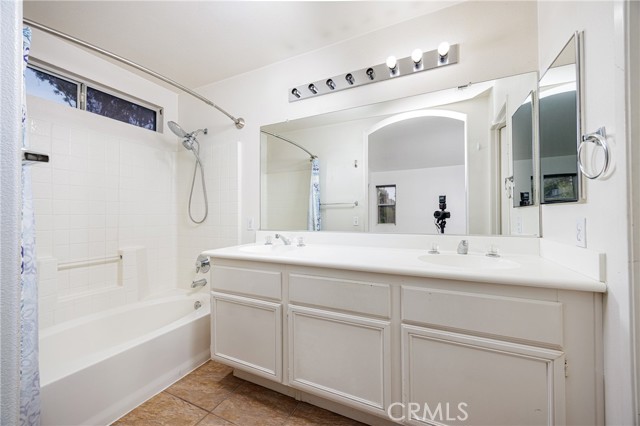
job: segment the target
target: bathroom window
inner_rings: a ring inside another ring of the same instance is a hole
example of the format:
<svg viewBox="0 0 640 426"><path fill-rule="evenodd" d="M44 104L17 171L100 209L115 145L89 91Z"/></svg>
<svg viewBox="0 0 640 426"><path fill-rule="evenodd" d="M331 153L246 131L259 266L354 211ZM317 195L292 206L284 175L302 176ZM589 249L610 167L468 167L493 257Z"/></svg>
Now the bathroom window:
<svg viewBox="0 0 640 426"><path fill-rule="evenodd" d="M92 87L87 87L86 96L86 109L87 111L150 130L156 130L157 112L153 110L105 92L96 89Z"/></svg>
<svg viewBox="0 0 640 426"><path fill-rule="evenodd" d="M92 82L84 81L81 77L40 64L36 60L37 65L28 65L25 75L25 82L28 94L83 110L149 130L160 131L159 124L163 121L158 118L162 113L162 108L152 105Z"/></svg>
<svg viewBox="0 0 640 426"><path fill-rule="evenodd" d="M396 224L396 185L385 185L383 186L377 186L376 185L378 218L378 224Z"/></svg>
<svg viewBox="0 0 640 426"><path fill-rule="evenodd" d="M80 97L80 83L70 80L58 75L50 73L35 67L30 66L26 68L25 77L25 82L28 94L49 100L58 103L70 106L74 108L78 108L78 101Z"/></svg>

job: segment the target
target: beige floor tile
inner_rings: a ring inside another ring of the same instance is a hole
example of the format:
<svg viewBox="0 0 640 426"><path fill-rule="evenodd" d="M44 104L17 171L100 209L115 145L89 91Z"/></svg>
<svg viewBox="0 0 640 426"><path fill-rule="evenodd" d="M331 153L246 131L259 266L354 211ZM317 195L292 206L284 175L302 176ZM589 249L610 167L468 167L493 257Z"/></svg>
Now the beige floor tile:
<svg viewBox="0 0 640 426"><path fill-rule="evenodd" d="M207 415L207 412L172 395L162 392L144 403L117 421L112 425L117 426L192 426L196 424Z"/></svg>
<svg viewBox="0 0 640 426"><path fill-rule="evenodd" d="M202 420L196 425L199 426L235 426L231 423L227 422L227 421L216 416L211 414L209 414Z"/></svg>
<svg viewBox="0 0 640 426"><path fill-rule="evenodd" d="M211 411L234 391L244 381L233 376L230 367L220 368L221 364L213 363L207 363L168 388L166 392L183 399L207 411Z"/></svg>
<svg viewBox="0 0 640 426"><path fill-rule="evenodd" d="M300 403L296 408L291 417L285 422L284 426L364 426L364 424L329 411L306 403Z"/></svg>
<svg viewBox="0 0 640 426"><path fill-rule="evenodd" d="M237 425L246 426L280 426L284 423L294 410L298 403L294 399L251 383L246 382L239 387L235 392L219 405L212 413Z"/></svg>

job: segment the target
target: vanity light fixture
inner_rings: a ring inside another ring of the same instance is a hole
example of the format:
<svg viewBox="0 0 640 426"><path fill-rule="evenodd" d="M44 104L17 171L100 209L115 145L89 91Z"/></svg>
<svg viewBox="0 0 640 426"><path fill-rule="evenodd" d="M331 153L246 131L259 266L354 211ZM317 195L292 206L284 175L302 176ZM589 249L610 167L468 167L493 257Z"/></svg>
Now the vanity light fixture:
<svg viewBox="0 0 640 426"><path fill-rule="evenodd" d="M395 56L389 56L386 61L386 64L389 69L391 76L395 76L398 72L398 62Z"/></svg>
<svg viewBox="0 0 640 426"><path fill-rule="evenodd" d="M326 85L332 90L335 90L336 86L335 82L331 79L329 79L326 81Z"/></svg>
<svg viewBox="0 0 640 426"><path fill-rule="evenodd" d="M375 73L373 69L374 68L369 68L366 70L366 74L370 80L374 80L375 78Z"/></svg>
<svg viewBox="0 0 640 426"><path fill-rule="evenodd" d="M345 76L345 80L350 84L348 85L354 85L355 81L353 75L350 73Z"/></svg>
<svg viewBox="0 0 640 426"><path fill-rule="evenodd" d="M411 58L414 64L414 70L418 70L422 69L423 63L423 53L421 49L417 48L412 51Z"/></svg>
<svg viewBox="0 0 640 426"><path fill-rule="evenodd" d="M437 50L438 50L439 60L439 64L444 64L448 63L448 58L450 49L450 45L448 42L444 41L445 42L440 43Z"/></svg>
<svg viewBox="0 0 640 426"><path fill-rule="evenodd" d="M400 77L455 64L459 62L459 45L442 42L437 48L427 51L419 49L414 49L409 56L401 58L389 56L385 62L346 73L336 75L290 88L288 94L289 102L293 102L330 93L336 92L368 84Z"/></svg>

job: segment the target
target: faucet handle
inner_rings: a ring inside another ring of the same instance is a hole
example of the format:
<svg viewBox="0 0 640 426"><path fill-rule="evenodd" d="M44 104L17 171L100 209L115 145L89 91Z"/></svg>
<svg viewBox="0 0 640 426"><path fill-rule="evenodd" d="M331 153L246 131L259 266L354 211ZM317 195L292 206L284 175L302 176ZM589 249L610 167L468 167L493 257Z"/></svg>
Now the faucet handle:
<svg viewBox="0 0 640 426"><path fill-rule="evenodd" d="M300 236L298 237L297 238L297 246L299 247L303 247L305 246L304 237Z"/></svg>
<svg viewBox="0 0 640 426"><path fill-rule="evenodd" d="M458 254L468 254L468 240L462 239L464 240L461 240L458 246L457 251Z"/></svg>
<svg viewBox="0 0 640 426"><path fill-rule="evenodd" d="M498 249L495 245L491 244L488 249L486 256L491 257L500 257L500 255L498 251Z"/></svg>
<svg viewBox="0 0 640 426"><path fill-rule="evenodd" d="M268 245L273 245L272 238L272 236L271 235L267 235L265 238L265 243L263 244Z"/></svg>

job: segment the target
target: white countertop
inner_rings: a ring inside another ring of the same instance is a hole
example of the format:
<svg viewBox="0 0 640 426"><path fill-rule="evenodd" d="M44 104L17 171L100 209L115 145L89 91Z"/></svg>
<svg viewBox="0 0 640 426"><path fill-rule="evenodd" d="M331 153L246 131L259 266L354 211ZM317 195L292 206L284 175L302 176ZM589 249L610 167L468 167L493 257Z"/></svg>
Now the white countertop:
<svg viewBox="0 0 640 426"><path fill-rule="evenodd" d="M432 256L463 256L451 251L442 251L438 254L429 255L425 249L352 246L332 244L309 244L303 247L290 246L286 247L277 242L272 253L262 253L249 251L267 249L263 244L250 244L205 251L204 255L211 256L215 265L215 259L230 259L348 270L389 274L513 285L549 288L579 291L606 292L605 284L536 255L502 253L496 264L490 261L485 262L483 253L470 251L468 260L479 261L474 263L487 263L487 267L468 267L446 266L423 261L419 257Z"/></svg>

